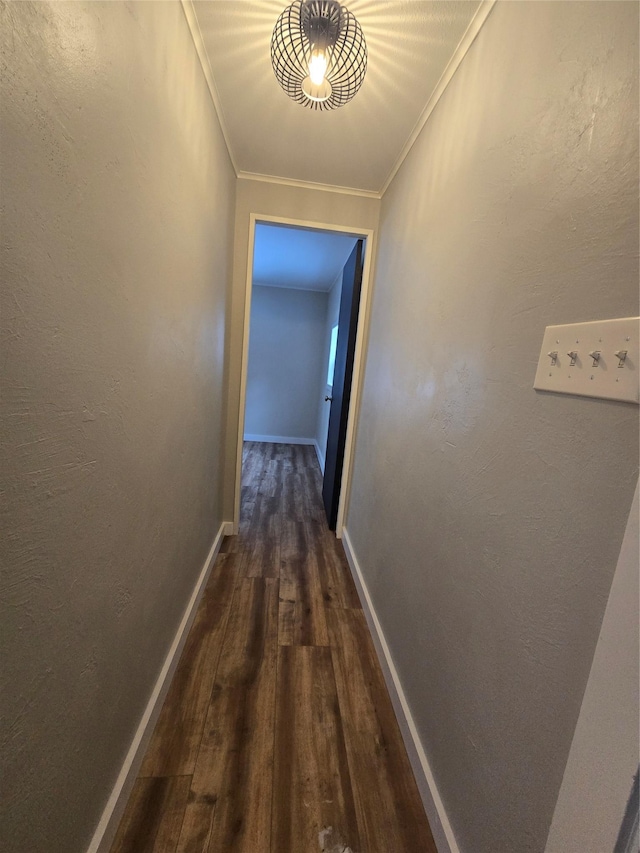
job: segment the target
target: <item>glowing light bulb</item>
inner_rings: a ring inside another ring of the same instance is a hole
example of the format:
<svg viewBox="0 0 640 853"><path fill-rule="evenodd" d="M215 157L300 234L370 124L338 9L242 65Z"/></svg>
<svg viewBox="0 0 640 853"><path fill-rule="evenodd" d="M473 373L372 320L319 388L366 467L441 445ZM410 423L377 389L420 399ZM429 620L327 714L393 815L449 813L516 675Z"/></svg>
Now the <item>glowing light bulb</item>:
<svg viewBox="0 0 640 853"><path fill-rule="evenodd" d="M327 60L325 54L321 51L313 51L309 64L309 76L313 84L319 87L323 82L327 68Z"/></svg>

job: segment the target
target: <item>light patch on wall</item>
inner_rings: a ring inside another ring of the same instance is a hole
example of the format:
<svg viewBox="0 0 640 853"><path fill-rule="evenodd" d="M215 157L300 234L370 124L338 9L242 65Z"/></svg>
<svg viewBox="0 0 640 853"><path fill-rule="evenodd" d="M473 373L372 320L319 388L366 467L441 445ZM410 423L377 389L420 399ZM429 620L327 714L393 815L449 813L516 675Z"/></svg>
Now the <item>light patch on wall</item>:
<svg viewBox="0 0 640 853"><path fill-rule="evenodd" d="M338 331L338 324L332 327L331 335L329 355L327 377L327 385L331 387L333 386L333 382L335 369L335 362L337 345Z"/></svg>
<svg viewBox="0 0 640 853"><path fill-rule="evenodd" d="M426 400L430 400L434 398L438 387L435 376L435 372L431 368L429 377L423 381L418 383L416 390L416 396Z"/></svg>
<svg viewBox="0 0 640 853"><path fill-rule="evenodd" d="M50 36L45 41L50 55L58 67L62 64L67 71L85 72L89 66L93 67L96 63L97 53L97 37L93 18L77 14L65 4L50 4L47 10L52 29L42 31Z"/></svg>

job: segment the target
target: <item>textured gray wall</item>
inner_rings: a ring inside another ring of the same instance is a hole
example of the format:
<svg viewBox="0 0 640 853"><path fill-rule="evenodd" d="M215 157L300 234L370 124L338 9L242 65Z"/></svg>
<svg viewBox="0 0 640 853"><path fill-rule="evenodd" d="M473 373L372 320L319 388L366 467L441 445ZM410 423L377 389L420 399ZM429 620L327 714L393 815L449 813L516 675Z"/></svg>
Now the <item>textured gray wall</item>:
<svg viewBox="0 0 640 853"><path fill-rule="evenodd" d="M0 598L2 739L1 743L0 846L9 853L77 853L86 849L221 519L224 325L232 243L234 177L180 3L20 3L3 4L0 22L2 158L2 340L1 537L2 594Z"/></svg>
<svg viewBox="0 0 640 853"><path fill-rule="evenodd" d="M383 200L370 341L347 526L452 824L463 853L522 853L543 850L585 687L637 477L638 411L633 405L537 393L531 388L545 325L638 314L638 5L612 2L498 3Z"/></svg>

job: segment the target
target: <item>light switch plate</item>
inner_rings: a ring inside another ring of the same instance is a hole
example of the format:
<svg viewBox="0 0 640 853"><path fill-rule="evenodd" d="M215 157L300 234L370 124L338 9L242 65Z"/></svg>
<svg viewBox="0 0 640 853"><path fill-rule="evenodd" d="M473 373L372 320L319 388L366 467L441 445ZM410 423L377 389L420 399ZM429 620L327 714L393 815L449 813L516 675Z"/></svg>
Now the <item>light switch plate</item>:
<svg viewBox="0 0 640 853"><path fill-rule="evenodd" d="M533 388L540 390L629 402L638 404L640 399L639 358L640 317L625 318L547 327L543 339L541 352Z"/></svg>

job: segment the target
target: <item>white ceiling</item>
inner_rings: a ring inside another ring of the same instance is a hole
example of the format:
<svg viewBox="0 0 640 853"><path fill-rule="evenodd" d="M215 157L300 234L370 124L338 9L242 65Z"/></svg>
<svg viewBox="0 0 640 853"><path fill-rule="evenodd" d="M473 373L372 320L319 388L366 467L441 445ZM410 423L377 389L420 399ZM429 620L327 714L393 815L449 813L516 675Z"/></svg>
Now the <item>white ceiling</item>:
<svg viewBox="0 0 640 853"><path fill-rule="evenodd" d="M350 0L346 3L362 25L368 48L368 71L361 89L350 103L334 111L313 111L290 100L276 81L270 62L270 41L273 27L288 0L194 0L193 5L214 81L215 97L234 164L238 173L249 173L380 193L402 157L429 104L451 71L463 37L479 25L473 20L480 7L490 7L488 0Z"/></svg>
<svg viewBox="0 0 640 853"><path fill-rule="evenodd" d="M278 225L257 224L255 234L253 272L253 284L322 291L329 291L345 264L356 242L355 237L344 234Z"/></svg>

